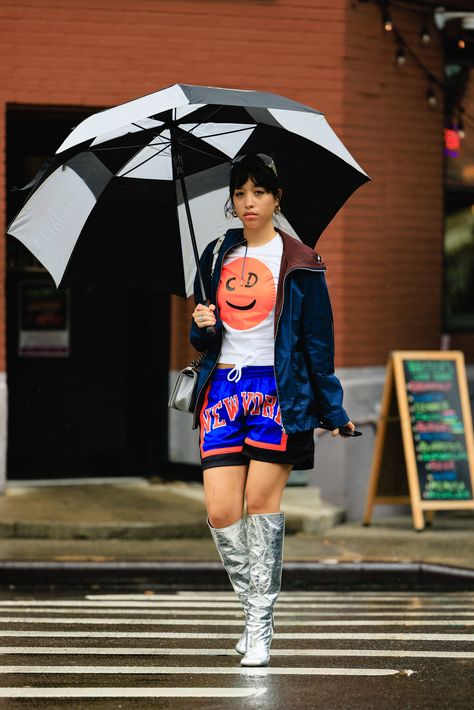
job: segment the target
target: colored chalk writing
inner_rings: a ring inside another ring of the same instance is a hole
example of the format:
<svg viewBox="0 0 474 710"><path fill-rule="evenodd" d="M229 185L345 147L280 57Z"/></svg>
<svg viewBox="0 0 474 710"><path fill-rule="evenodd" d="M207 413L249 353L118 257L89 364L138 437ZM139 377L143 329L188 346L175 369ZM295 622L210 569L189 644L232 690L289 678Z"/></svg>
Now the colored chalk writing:
<svg viewBox="0 0 474 710"><path fill-rule="evenodd" d="M456 364L454 360L441 359L411 360L403 360L403 365L415 452L421 499L426 501L445 500L459 501L472 499L473 495L466 442L465 429L462 412Z"/></svg>
<svg viewBox="0 0 474 710"><path fill-rule="evenodd" d="M392 351L388 358L386 375L376 433L364 518L364 524L370 524L374 505L404 505L410 502L414 528L419 531L432 522L436 511L449 510L474 510L474 440L471 408L463 353L459 351Z"/></svg>

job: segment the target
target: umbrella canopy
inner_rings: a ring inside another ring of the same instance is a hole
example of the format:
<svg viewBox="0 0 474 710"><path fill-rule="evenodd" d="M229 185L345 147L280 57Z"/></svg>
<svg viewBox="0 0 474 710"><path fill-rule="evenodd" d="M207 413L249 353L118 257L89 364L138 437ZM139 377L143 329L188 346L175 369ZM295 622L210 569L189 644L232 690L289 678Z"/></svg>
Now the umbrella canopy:
<svg viewBox="0 0 474 710"><path fill-rule="evenodd" d="M281 96L263 92L177 84L157 92L95 114L80 123L57 150L56 155L34 185L22 209L6 231L21 241L50 272L58 286L83 285L114 285L153 288L184 296L191 295L196 266L196 255L228 228L242 225L238 219L228 220L224 214L232 158L254 151L273 155L283 187L282 210L278 220L283 229L313 247L319 236L349 196L369 178L345 148L319 111Z"/></svg>

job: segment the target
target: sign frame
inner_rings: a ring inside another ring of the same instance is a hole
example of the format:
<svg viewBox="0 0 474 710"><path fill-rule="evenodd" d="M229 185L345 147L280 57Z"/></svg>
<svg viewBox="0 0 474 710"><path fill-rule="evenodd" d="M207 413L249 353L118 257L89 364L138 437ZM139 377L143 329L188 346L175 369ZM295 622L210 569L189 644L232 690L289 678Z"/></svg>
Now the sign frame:
<svg viewBox="0 0 474 710"><path fill-rule="evenodd" d="M464 358L462 351L392 351L389 356L379 418L376 433L374 450L366 504L363 521L366 526L370 524L374 505L411 503L413 523L416 530L421 531L425 526L425 512L430 522L436 510L474 510L474 438ZM423 500L421 495L411 417L407 395L404 365L405 360L444 360L455 361L456 381L459 390L460 406L463 425L471 487L473 497L465 500ZM377 496L378 484L383 473L381 465L386 441L387 425L395 420L400 421L409 496ZM395 384L395 400L398 407L398 417L389 416L390 406L394 396Z"/></svg>
<svg viewBox="0 0 474 710"><path fill-rule="evenodd" d="M18 331L18 337L17 356L24 359L41 358L69 358L71 353L71 295L69 289L59 292L50 278L36 278L31 280L25 279L18 282L18 311L17 315ZM47 299L58 304L53 316L59 314L59 324L51 322L51 311L41 312L42 301L29 300L28 292L36 289L50 294ZM29 327L25 323L25 307L29 302L40 309L36 315L38 323L30 320ZM40 318L49 318L50 322L39 322Z"/></svg>

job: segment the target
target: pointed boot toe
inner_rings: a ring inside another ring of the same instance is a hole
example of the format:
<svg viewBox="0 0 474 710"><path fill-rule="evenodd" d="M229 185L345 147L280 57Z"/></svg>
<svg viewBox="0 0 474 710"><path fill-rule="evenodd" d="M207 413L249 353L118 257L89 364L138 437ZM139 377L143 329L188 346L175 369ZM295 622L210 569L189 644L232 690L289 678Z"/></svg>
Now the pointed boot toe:
<svg viewBox="0 0 474 710"><path fill-rule="evenodd" d="M249 648L241 660L241 666L246 667L255 667L268 666L270 659L270 643L258 643Z"/></svg>

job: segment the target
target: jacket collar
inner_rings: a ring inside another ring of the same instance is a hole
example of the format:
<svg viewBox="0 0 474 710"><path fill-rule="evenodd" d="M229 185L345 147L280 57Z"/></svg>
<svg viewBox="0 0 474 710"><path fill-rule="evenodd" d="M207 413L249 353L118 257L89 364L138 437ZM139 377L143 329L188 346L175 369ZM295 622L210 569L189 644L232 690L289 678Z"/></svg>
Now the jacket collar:
<svg viewBox="0 0 474 710"><path fill-rule="evenodd" d="M291 271L297 269L301 269L324 272L326 268L319 255L312 249L279 228L275 228L282 238L283 244L283 251L280 269L275 308L274 327L274 332L276 336L277 327L283 305L284 297L284 284L286 275ZM227 229L223 252L235 245L241 243L245 243L243 232L243 228Z"/></svg>
<svg viewBox="0 0 474 710"><path fill-rule="evenodd" d="M275 230L280 234L283 244L283 251L280 272L280 280L283 280L288 271L299 268L321 271L326 271L325 265L322 261L320 255L299 240L286 233L281 229L275 226ZM234 228L227 230L225 242L225 250L236 244L245 242L243 234L243 228Z"/></svg>

